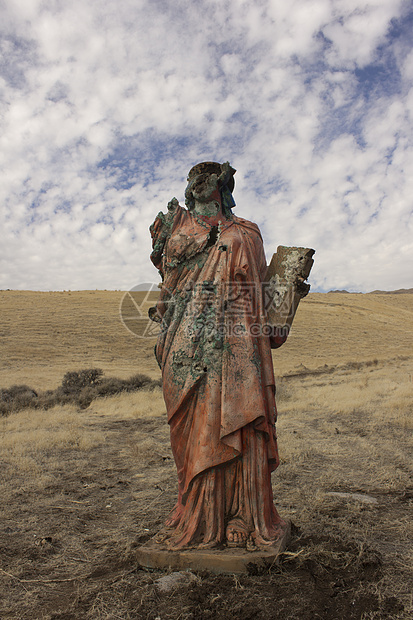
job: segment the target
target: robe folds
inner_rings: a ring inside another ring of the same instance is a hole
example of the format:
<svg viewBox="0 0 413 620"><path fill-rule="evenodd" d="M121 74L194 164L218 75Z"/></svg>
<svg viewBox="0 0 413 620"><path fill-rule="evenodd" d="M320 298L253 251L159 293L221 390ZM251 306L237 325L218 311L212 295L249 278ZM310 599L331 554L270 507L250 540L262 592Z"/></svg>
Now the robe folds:
<svg viewBox="0 0 413 620"><path fill-rule="evenodd" d="M156 310L162 324L155 351L162 372L164 396L170 428L171 444L178 474L178 502L166 521L171 531L169 547L211 546L225 542L226 528L230 524L247 533L259 545L271 544L279 535L282 522L274 506L271 485L271 473L279 463L275 426L276 416L274 374L261 283L266 271L266 262L261 235L256 225L239 217L210 219L198 217L178 205L173 214L159 214L151 228L153 244L152 260L161 273L163 282Z"/></svg>

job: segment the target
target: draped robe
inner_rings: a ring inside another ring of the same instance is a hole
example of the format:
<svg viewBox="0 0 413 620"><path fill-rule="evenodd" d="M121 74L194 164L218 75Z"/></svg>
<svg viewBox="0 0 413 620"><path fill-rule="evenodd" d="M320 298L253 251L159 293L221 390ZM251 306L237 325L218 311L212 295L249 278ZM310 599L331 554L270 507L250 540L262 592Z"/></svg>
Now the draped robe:
<svg viewBox="0 0 413 620"><path fill-rule="evenodd" d="M279 463L275 427L276 415L274 379L270 340L266 330L266 318L261 287L266 268L262 238L257 225L237 217L215 220L198 217L178 205L173 215L159 214L151 228L154 250L151 257L163 276L163 283L157 307L158 316L162 318L162 328L154 351L162 372L164 396L170 428L171 444L178 474L178 502L166 521L170 531L169 546L174 549L189 546L212 546L224 542L227 524L232 524L249 534L257 545L270 544L279 537L283 523L274 507L270 475ZM284 340L280 338L272 346L279 346Z"/></svg>

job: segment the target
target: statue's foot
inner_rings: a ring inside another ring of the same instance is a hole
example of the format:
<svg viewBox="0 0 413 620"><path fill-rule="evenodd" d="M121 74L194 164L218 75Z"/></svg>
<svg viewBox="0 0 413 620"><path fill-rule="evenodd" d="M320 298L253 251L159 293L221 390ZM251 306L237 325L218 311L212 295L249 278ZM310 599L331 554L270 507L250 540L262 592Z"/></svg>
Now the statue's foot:
<svg viewBox="0 0 413 620"><path fill-rule="evenodd" d="M253 552L258 550L255 539L251 534L247 539L246 546L247 551Z"/></svg>
<svg viewBox="0 0 413 620"><path fill-rule="evenodd" d="M249 536L249 532L247 527L244 522L240 519L234 519L228 523L226 530L226 539L228 547L244 547L246 543Z"/></svg>

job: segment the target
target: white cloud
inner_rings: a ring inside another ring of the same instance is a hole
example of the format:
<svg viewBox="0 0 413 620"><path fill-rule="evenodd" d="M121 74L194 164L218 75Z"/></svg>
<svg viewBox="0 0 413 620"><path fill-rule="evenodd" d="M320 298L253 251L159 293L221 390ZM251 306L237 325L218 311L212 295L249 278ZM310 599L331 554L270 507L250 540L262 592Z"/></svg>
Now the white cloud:
<svg viewBox="0 0 413 620"><path fill-rule="evenodd" d="M66 289L126 288L158 277L149 262L150 244L148 225L174 194L182 201L186 175L192 164L205 159L228 160L236 167L236 213L260 223L269 256L278 244L307 244L317 249L312 287L365 290L412 286L409 262L412 257L411 237L413 65L411 43L400 19L407 6L400 0L349 0L241 1L199 0L193 3L140 0L42 1L4 0L0 73L1 112L0 163L3 172L0 182L2 245L0 288Z"/></svg>

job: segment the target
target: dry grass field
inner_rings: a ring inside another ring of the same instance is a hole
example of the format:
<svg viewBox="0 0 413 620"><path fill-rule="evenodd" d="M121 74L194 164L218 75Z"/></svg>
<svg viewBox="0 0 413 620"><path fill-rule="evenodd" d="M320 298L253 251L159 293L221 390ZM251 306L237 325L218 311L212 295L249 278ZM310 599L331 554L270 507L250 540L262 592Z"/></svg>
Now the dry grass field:
<svg viewBox="0 0 413 620"><path fill-rule="evenodd" d="M274 353L279 413L278 429L281 464L272 479L279 513L293 522L293 537L280 565L260 575L218 576L200 572L190 584L162 594L155 585L162 572L141 569L135 561L135 548L155 534L175 501L176 481L161 390L157 387L95 400L84 410L70 403L45 410L27 408L0 419L0 468L2 491L0 531L0 618L11 620L140 619L161 620L248 619L405 620L412 617L412 524L413 294L311 294L301 303L289 341ZM125 329L119 317L120 292L98 291L39 293L0 291L0 389L24 383L38 391L57 388L66 372L100 367L107 376L126 378L141 372L157 380L160 374L153 356L154 339L140 340Z"/></svg>

